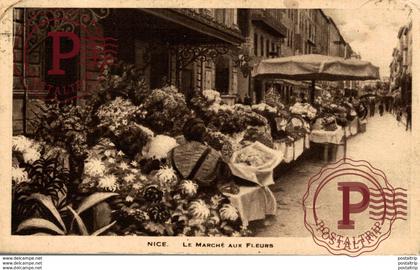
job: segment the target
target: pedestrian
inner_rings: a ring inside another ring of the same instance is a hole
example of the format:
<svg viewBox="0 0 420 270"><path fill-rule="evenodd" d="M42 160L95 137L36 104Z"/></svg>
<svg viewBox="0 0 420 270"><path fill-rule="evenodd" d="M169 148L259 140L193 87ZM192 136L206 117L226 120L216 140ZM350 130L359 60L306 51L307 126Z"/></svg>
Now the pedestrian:
<svg viewBox="0 0 420 270"><path fill-rule="evenodd" d="M412 127L412 119L411 104L410 104L406 106L406 117L407 115L406 124L406 132L410 126L410 131Z"/></svg>
<svg viewBox="0 0 420 270"><path fill-rule="evenodd" d="M247 93L244 99L244 104L247 105L251 106L252 104L252 99Z"/></svg>
<svg viewBox="0 0 420 270"><path fill-rule="evenodd" d="M370 116L373 117L375 113L375 103L374 99L371 99L370 102Z"/></svg>
<svg viewBox="0 0 420 270"><path fill-rule="evenodd" d="M382 102L380 102L379 106L379 110L380 116L383 116L384 110L384 103Z"/></svg>
<svg viewBox="0 0 420 270"><path fill-rule="evenodd" d="M402 109L398 107L397 110L396 118L399 124L400 120L401 122L402 116Z"/></svg>

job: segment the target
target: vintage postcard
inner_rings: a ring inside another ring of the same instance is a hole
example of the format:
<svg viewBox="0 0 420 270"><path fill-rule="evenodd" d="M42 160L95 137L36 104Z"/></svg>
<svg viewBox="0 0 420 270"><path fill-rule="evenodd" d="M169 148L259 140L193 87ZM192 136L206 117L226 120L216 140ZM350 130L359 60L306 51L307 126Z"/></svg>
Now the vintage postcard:
<svg viewBox="0 0 420 270"><path fill-rule="evenodd" d="M406 0L330 1L212 1L205 2L171 1L23 1L1 3L0 26L0 134L1 138L0 253L141 254L225 254L366 255L418 255L420 250L419 111L419 43L420 39L419 2Z"/></svg>

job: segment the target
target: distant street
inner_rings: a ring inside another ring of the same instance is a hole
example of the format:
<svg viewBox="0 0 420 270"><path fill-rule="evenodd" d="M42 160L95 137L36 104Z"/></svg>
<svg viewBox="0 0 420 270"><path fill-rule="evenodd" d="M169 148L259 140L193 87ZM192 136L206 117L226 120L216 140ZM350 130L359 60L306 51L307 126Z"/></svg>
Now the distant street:
<svg viewBox="0 0 420 270"><path fill-rule="evenodd" d="M411 133L405 131L405 127L402 123L398 123L393 115L385 113L381 118L379 115L368 119L367 130L365 133L360 133L348 139L347 157L357 160L367 160L375 167L383 171L392 185L407 188L410 175L410 165L409 160L411 148ZM312 158L307 160L299 160L289 169L282 173L271 188L275 195L278 207L276 220L272 220L272 224L264 226L256 226L258 237L289 237L293 236L302 237L309 236L309 232L305 228L303 222L303 212L301 204L303 194L305 193L308 179L319 171L324 164L320 161ZM397 230L393 229L393 234L397 234L404 233L408 227L408 222L396 222L393 228L402 228Z"/></svg>

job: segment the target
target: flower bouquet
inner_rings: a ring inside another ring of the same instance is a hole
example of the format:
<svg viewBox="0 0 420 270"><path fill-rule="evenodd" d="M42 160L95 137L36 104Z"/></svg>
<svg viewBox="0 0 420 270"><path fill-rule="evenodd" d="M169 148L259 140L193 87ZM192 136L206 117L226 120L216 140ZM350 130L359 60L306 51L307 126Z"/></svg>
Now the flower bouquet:
<svg viewBox="0 0 420 270"><path fill-rule="evenodd" d="M241 149L235 152L232 157L229 164L233 174L241 178L252 182L256 184L266 186L274 183L272 175L274 169L282 160L283 155L277 151L274 150L257 141L252 144Z"/></svg>
<svg viewBox="0 0 420 270"><path fill-rule="evenodd" d="M298 114L302 116L303 117L310 119L314 119L316 117L317 111L317 110L308 103L305 103L297 102L292 106L289 108L290 112L294 114Z"/></svg>

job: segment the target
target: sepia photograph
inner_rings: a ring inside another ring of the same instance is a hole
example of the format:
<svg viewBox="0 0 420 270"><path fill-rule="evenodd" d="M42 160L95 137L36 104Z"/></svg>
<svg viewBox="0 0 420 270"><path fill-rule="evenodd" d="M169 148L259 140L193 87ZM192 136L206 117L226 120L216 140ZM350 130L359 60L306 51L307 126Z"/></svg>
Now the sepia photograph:
<svg viewBox="0 0 420 270"><path fill-rule="evenodd" d="M367 252L381 252L382 242L415 237L412 216L416 210L411 208L416 186L412 184L416 164L413 158L416 132L412 124L413 80L413 56L419 32L414 17L420 6L410 1L367 1L356 8L301 8L298 1L286 0L283 8L219 7L214 8L112 7L58 7L14 6L9 10L11 22L12 63L8 62L14 82L2 90L10 92L11 138L5 136L2 143L10 144L8 155L11 179L3 179L3 185L10 186L9 204L10 214L9 236L30 237L97 236L104 240L128 237L153 237L142 250L157 246L159 253L167 253L166 246L188 253L190 248L229 249L228 253L242 252L255 254L261 250L276 254L282 238L307 238L311 253L357 256ZM419 243L406 246L405 252L419 253ZM195 237L212 237L210 241L184 242ZM182 241L179 247L166 240L178 236ZM232 236L243 242L227 242Z"/></svg>

